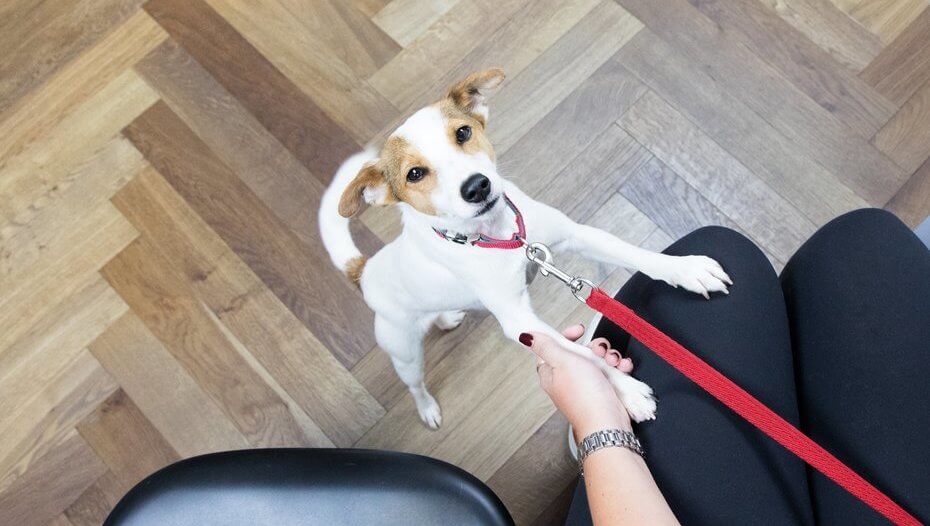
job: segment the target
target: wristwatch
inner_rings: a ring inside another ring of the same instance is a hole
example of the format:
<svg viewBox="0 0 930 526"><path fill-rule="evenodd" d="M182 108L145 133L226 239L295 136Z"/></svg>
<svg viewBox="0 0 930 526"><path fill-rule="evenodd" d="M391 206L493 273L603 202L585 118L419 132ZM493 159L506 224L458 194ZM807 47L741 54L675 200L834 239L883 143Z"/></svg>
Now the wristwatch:
<svg viewBox="0 0 930 526"><path fill-rule="evenodd" d="M578 445L579 457L579 465L583 468L584 461L590 454L601 449L609 447L623 447L631 450L645 458L644 451L637 437L631 432L618 429L606 429L592 433L584 438Z"/></svg>

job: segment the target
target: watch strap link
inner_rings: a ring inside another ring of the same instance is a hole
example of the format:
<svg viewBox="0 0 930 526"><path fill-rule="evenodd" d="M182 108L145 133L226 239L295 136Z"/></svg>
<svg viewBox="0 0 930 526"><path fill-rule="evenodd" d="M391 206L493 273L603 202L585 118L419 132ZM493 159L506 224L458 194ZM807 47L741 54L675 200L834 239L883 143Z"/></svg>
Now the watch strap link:
<svg viewBox="0 0 930 526"><path fill-rule="evenodd" d="M582 466L585 459L591 454L601 449L609 447L621 447L629 449L644 458L645 454L641 444L636 436L631 432L618 429L606 429L592 433L584 438L578 445L579 457L579 462Z"/></svg>

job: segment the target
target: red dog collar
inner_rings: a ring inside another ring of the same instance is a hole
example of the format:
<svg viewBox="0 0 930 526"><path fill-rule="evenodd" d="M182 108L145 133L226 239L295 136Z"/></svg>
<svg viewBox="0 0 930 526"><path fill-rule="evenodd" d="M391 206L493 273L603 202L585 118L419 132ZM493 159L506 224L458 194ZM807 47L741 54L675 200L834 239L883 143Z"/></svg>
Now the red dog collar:
<svg viewBox="0 0 930 526"><path fill-rule="evenodd" d="M506 194L502 194L505 202L515 215L517 230L509 239L499 239L479 234L472 234L450 233L448 230L440 229L433 227L433 230L442 238L459 244L475 246L485 248L508 249L514 249L523 247L526 236L525 226L522 215L519 210Z"/></svg>

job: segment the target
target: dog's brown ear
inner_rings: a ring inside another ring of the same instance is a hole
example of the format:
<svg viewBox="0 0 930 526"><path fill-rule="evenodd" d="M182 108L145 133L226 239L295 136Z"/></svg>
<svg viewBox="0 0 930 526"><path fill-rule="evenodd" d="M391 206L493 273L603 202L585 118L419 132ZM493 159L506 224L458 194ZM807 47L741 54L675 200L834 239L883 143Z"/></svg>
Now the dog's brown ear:
<svg viewBox="0 0 930 526"><path fill-rule="evenodd" d="M343 192L339 203L338 212L344 217L351 217L359 211L363 200L371 204L387 204L392 200L385 177L376 160L365 164Z"/></svg>
<svg viewBox="0 0 930 526"><path fill-rule="evenodd" d="M457 106L467 113L471 114L483 122L487 120L488 112L486 102L487 92L499 86L505 77L503 70L499 68L494 68L471 74L465 79L451 87L447 95L453 102Z"/></svg>

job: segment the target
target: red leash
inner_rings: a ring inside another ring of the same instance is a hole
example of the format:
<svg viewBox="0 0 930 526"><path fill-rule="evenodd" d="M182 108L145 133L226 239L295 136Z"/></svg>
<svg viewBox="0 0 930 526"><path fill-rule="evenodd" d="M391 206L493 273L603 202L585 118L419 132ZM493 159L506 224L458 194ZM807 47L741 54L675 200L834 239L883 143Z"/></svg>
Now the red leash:
<svg viewBox="0 0 930 526"><path fill-rule="evenodd" d="M597 311L616 324L718 400L780 444L842 487L896 525L922 525L919 521L891 499L818 444L725 376L624 305L618 302L600 289L594 288L585 302L588 306Z"/></svg>

